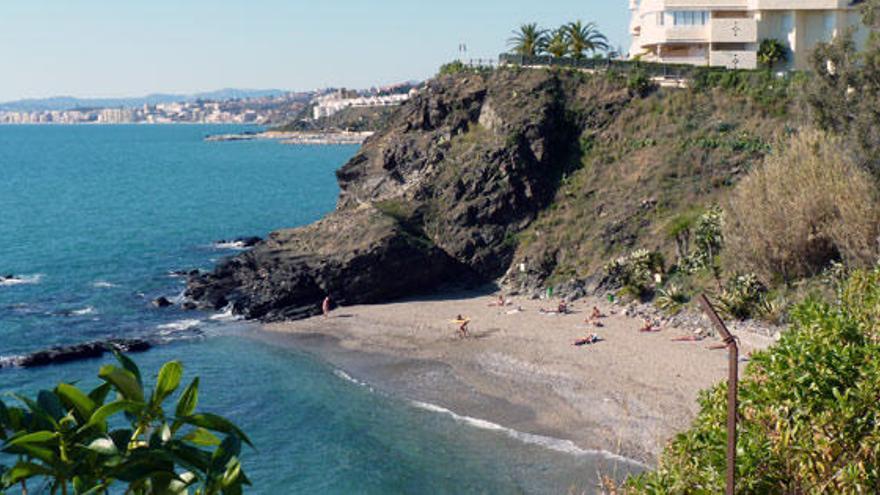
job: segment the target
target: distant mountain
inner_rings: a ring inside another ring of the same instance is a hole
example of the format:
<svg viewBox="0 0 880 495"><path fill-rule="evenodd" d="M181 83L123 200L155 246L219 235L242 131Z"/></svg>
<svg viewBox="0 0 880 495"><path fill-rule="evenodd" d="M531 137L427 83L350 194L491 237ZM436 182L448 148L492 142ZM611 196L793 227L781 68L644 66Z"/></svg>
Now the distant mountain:
<svg viewBox="0 0 880 495"><path fill-rule="evenodd" d="M39 111L68 110L80 108L139 107L148 104L153 105L161 103L166 103L192 101L200 99L209 100L221 100L255 98L286 95L288 91L273 89L260 90L254 89L241 89L227 88L214 91L187 95L179 94L152 94L142 97L120 98L78 98L66 96L61 96L38 99L26 99L8 102L0 103L0 111L15 111L24 112Z"/></svg>

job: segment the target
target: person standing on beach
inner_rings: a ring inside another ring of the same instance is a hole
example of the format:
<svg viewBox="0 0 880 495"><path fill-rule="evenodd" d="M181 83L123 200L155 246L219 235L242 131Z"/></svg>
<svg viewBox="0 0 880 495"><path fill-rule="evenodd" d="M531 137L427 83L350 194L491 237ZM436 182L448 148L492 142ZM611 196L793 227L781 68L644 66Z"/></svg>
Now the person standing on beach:
<svg viewBox="0 0 880 495"><path fill-rule="evenodd" d="M326 318L329 316L331 304L331 299L329 295L327 295L324 299L322 305L322 309L323 317Z"/></svg>

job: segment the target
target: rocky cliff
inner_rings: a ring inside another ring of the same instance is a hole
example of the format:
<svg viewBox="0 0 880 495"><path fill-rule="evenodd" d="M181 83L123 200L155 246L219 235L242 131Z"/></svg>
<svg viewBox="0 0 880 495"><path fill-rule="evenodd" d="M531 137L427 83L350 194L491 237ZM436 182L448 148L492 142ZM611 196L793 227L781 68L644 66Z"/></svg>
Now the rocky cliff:
<svg viewBox="0 0 880 495"><path fill-rule="evenodd" d="M500 280L520 289L539 286L549 279L590 275L577 267L595 268L597 259L634 246L645 240L663 248L665 241L656 235L652 218L709 201L764 152L761 146L727 148L724 136L701 142L702 125L718 126L711 112L722 109L718 96L682 93L635 94L625 78L562 71L502 69L486 73L465 73L435 79L391 117L389 124L366 142L358 154L336 173L341 190L336 210L317 223L305 227L275 232L252 250L221 262L213 272L190 277L187 295L202 307L219 309L231 303L238 314L267 321L313 316L327 293L341 305L378 302L429 291L443 284ZM752 132L751 120L758 119L761 135L769 134L773 120L754 116L742 100L728 100L742 110L733 121L724 123L724 132ZM672 105L687 122L684 129L674 120L662 128L664 105ZM514 261L528 265L524 272L509 270ZM663 143L651 136L668 137Z"/></svg>
<svg viewBox="0 0 880 495"><path fill-rule="evenodd" d="M337 172L341 191L336 210L317 223L301 228L277 231L252 250L221 262L212 273L190 277L187 295L203 307L220 308L232 303L235 311L251 319L274 320L314 315L326 293L341 305L375 302L428 291L444 283L492 280L502 275L510 265L516 245L515 238L552 199L564 175L579 164L579 137L585 129L601 128L632 97L626 89L599 78L585 84L580 78L540 71L504 71L487 74L467 74L436 79L396 113L387 127L367 141L359 153Z"/></svg>

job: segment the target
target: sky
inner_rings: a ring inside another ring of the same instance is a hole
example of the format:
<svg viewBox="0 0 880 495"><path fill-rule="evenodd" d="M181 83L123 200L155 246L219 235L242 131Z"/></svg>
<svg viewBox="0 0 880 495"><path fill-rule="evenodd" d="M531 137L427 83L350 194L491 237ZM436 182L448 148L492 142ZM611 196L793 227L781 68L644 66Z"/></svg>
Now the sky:
<svg viewBox="0 0 880 495"><path fill-rule="evenodd" d="M142 96L151 93L192 93L227 88L306 90L327 87L360 88L431 77L442 63L458 58L458 44L467 44L467 58L494 58L504 51L512 30L522 23L535 22L550 28L571 20L595 21L614 46L627 47L628 0L173 0L0 0L0 101L53 96L100 97Z"/></svg>

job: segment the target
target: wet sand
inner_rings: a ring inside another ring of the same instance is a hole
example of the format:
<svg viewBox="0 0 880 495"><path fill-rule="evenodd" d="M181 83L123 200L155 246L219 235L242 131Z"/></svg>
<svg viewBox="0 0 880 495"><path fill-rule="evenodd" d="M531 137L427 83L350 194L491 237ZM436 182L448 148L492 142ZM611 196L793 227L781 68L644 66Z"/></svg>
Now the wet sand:
<svg viewBox="0 0 880 495"><path fill-rule="evenodd" d="M605 451L652 465L668 439L687 427L697 412L697 392L727 378L727 351L707 349L719 343L715 337L698 342L676 342L671 340L691 333L671 327L655 333L638 332L644 321L624 316L620 308L589 297L570 304L571 314L543 314L539 309L555 309L555 302L514 299L508 307L489 306L498 297L486 293L470 292L394 303L341 308L332 312L330 317L264 325L263 338L313 351L358 379L413 400L435 404L460 415L490 421L521 432L569 440L582 449ZM748 333L739 334L742 356L773 343L770 338ZM459 338L454 320L460 314L471 319L469 338ZM595 305L606 315L600 329L584 322ZM594 332L600 336L600 342L578 348L572 343Z"/></svg>

